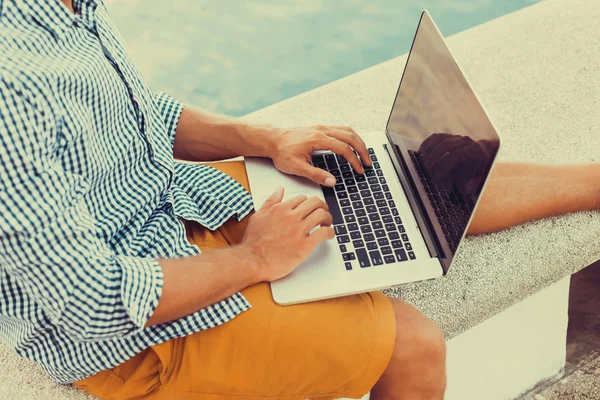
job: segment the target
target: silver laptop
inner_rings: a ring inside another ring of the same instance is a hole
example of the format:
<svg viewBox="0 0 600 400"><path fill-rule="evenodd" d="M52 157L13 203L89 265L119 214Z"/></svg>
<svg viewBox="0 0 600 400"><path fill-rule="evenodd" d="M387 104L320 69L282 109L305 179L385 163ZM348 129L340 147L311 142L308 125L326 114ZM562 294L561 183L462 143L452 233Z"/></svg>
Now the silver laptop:
<svg viewBox="0 0 600 400"><path fill-rule="evenodd" d="M343 157L327 152L313 153L312 165L328 170L338 179L335 188L321 187L305 179L286 175L277 171L269 159L247 158L246 164L249 181L256 209L260 208L276 186L283 185L287 199L301 194L321 197L326 201L333 217L336 239L321 244L294 272L282 279L271 283L274 300L280 304L294 304L363 292L440 277L447 273L460 247L500 147L499 136L449 50L441 34L428 13L423 11L387 124L385 132L359 132L368 147L373 166L365 169L365 175L357 174Z"/></svg>

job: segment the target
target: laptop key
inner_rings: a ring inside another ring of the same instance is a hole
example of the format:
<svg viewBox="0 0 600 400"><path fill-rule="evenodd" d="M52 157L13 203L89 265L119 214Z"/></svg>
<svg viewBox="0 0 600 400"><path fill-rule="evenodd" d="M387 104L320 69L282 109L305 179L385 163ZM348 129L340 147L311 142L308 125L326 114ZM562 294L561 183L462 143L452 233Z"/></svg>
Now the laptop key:
<svg viewBox="0 0 600 400"><path fill-rule="evenodd" d="M383 227L383 225L381 221L373 221L372 225L374 229L382 229Z"/></svg>
<svg viewBox="0 0 600 400"><path fill-rule="evenodd" d="M372 194L375 199L380 199L384 198L384 196L383 192L376 192Z"/></svg>
<svg viewBox="0 0 600 400"><path fill-rule="evenodd" d="M359 229L358 225L355 223L350 223L349 225L348 223L348 228L350 231L354 231Z"/></svg>
<svg viewBox="0 0 600 400"><path fill-rule="evenodd" d="M375 162L374 161L373 166L375 169L379 169L380 168L380 164L377 162Z"/></svg>
<svg viewBox="0 0 600 400"><path fill-rule="evenodd" d="M374 204L374 199L371 197L365 197L363 200L365 205L370 205Z"/></svg>
<svg viewBox="0 0 600 400"><path fill-rule="evenodd" d="M360 194L363 198L370 197L371 197L371 192L368 190L362 190L361 189Z"/></svg>
<svg viewBox="0 0 600 400"><path fill-rule="evenodd" d="M361 217L366 216L366 213L364 209L359 209L355 211L356 216Z"/></svg>
<svg viewBox="0 0 600 400"><path fill-rule="evenodd" d="M340 178L341 174L340 170L336 169L331 169L333 170L328 171L337 178Z"/></svg>
<svg viewBox="0 0 600 400"><path fill-rule="evenodd" d="M393 217L389 215L386 215L382 217L384 223L389 223L393 222Z"/></svg>
<svg viewBox="0 0 600 400"><path fill-rule="evenodd" d="M348 193L344 191L340 192L338 192L337 195L339 199L349 198L348 197ZM329 206L329 203L328 204Z"/></svg>
<svg viewBox="0 0 600 400"><path fill-rule="evenodd" d="M347 252L347 249L345 244L343 244L339 246L341 252L343 253Z"/></svg>
<svg viewBox="0 0 600 400"><path fill-rule="evenodd" d="M356 221L356 217L353 215L348 215L344 217L347 223L351 223Z"/></svg>
<svg viewBox="0 0 600 400"><path fill-rule="evenodd" d="M386 235L385 231L381 229L382 230L375 230L375 233L376 237L380 238L382 237L386 237Z"/></svg>
<svg viewBox="0 0 600 400"><path fill-rule="evenodd" d="M367 178L363 175L359 175L355 176L355 178L356 182L363 183L365 183L366 179Z"/></svg>
<svg viewBox="0 0 600 400"><path fill-rule="evenodd" d="M358 223L361 225L368 225L370 222L368 218L366 217L359 217L358 219Z"/></svg>
<svg viewBox="0 0 600 400"><path fill-rule="evenodd" d="M361 268L364 268L372 266L371 265L367 252L364 248L360 248L356 250L356 254Z"/></svg>
<svg viewBox="0 0 600 400"><path fill-rule="evenodd" d="M408 234L402 234L401 236L403 241L405 242L409 241L409 239L407 235Z"/></svg>
<svg viewBox="0 0 600 400"><path fill-rule="evenodd" d="M344 261L348 261L355 260L356 258L355 254L353 253L344 253L343 255L343 259Z"/></svg>
<svg viewBox="0 0 600 400"><path fill-rule="evenodd" d="M396 216L397 217L394 217L395 222L398 224L402 224L402 221L400 217Z"/></svg>
<svg viewBox="0 0 600 400"><path fill-rule="evenodd" d="M357 208L363 208L364 206L362 202L360 201L356 201L352 203L352 207L356 209Z"/></svg>
<svg viewBox="0 0 600 400"><path fill-rule="evenodd" d="M376 170L377 177L378 176L383 176L383 171L380 169Z"/></svg>
<svg viewBox="0 0 600 400"><path fill-rule="evenodd" d="M390 200L391 198L392 200L392 194L390 192L386 192L385 195L386 199Z"/></svg>
<svg viewBox="0 0 600 400"><path fill-rule="evenodd" d="M369 155L370 154L374 154L375 153L373 148L368 148Z"/></svg>
<svg viewBox="0 0 600 400"><path fill-rule="evenodd" d="M353 178L353 175L351 171L346 171L342 172L342 177L345 179L349 178Z"/></svg>
<svg viewBox="0 0 600 400"><path fill-rule="evenodd" d="M353 213L353 209L350 207L343 207L342 210L343 214L348 215L346 214L351 214Z"/></svg>
<svg viewBox="0 0 600 400"><path fill-rule="evenodd" d="M397 216L399 215L397 214L399 214L397 209L396 208L392 208L391 211L392 211L392 215Z"/></svg>
<svg viewBox="0 0 600 400"><path fill-rule="evenodd" d="M347 188L348 192L352 194L357 193L358 193L358 188L355 186L348 186Z"/></svg>
<svg viewBox="0 0 600 400"><path fill-rule="evenodd" d="M408 260L406 253L404 250L405 249L395 249L395 254L399 262L400 261L404 261Z"/></svg>
<svg viewBox="0 0 600 400"><path fill-rule="evenodd" d="M365 171L365 175L368 177L374 177L376 173L375 174L375 170L371 169L366 169Z"/></svg>
<svg viewBox="0 0 600 400"><path fill-rule="evenodd" d="M361 235L359 231L354 231L350 232L350 235L351 239L360 239L361 237Z"/></svg>
<svg viewBox="0 0 600 400"><path fill-rule="evenodd" d="M371 242L367 242L366 245L368 250L376 250L378 247L377 243L372 241Z"/></svg>
<svg viewBox="0 0 600 400"><path fill-rule="evenodd" d="M379 180L381 184L386 184L386 179L384 177L380 177Z"/></svg>
<svg viewBox="0 0 600 400"><path fill-rule="evenodd" d="M352 266L351 262L345 262L345 266L346 270L352 270Z"/></svg>
<svg viewBox="0 0 600 400"><path fill-rule="evenodd" d="M348 235L343 235L341 236L337 236L337 240L339 244L343 244L351 242L350 241L350 239Z"/></svg>
<svg viewBox="0 0 600 400"><path fill-rule="evenodd" d="M367 225L363 225L362 227L361 225L361 232L364 233L371 233L372 231L372 230L371 226Z"/></svg>
<svg viewBox="0 0 600 400"><path fill-rule="evenodd" d="M388 223L390 224L385 224L385 227L387 231L395 231L396 229L396 225L392 223Z"/></svg>
<svg viewBox="0 0 600 400"><path fill-rule="evenodd" d="M389 238L393 240L397 240L400 239L400 236L398 232L396 231L392 231L388 233Z"/></svg>
<svg viewBox="0 0 600 400"><path fill-rule="evenodd" d="M386 207L383 207L379 209L380 214L385 215L391 214L390 213L390 209Z"/></svg>
<svg viewBox="0 0 600 400"><path fill-rule="evenodd" d="M377 184L373 184L372 186L371 184L371 190L374 192L379 192L383 189L381 189L381 185Z"/></svg>
<svg viewBox="0 0 600 400"><path fill-rule="evenodd" d="M353 201L357 201L361 200L361 196L357 193L352 193L350 196L350 200Z"/></svg>
<svg viewBox="0 0 600 400"><path fill-rule="evenodd" d="M396 207L395 202L392 200L389 201L389 206L392 207Z"/></svg>
<svg viewBox="0 0 600 400"><path fill-rule="evenodd" d="M339 203L340 203L340 206L345 207L347 207L351 205L350 201L347 199L341 199Z"/></svg>
<svg viewBox="0 0 600 400"><path fill-rule="evenodd" d="M387 206L387 202L384 199L380 199L376 201L377 206L379 207L383 207Z"/></svg>
<svg viewBox="0 0 600 400"><path fill-rule="evenodd" d="M344 172L352 170L351 169L349 164L344 164L340 163L340 170Z"/></svg>
<svg viewBox="0 0 600 400"><path fill-rule="evenodd" d="M387 238L379 238L377 241L377 242L379 245L380 246L385 246L389 245L389 242Z"/></svg>
<svg viewBox="0 0 600 400"><path fill-rule="evenodd" d="M399 240L392 240L391 244L394 249L402 248L403 246L402 242Z"/></svg>
<svg viewBox="0 0 600 400"><path fill-rule="evenodd" d="M343 184L339 184L335 185L335 191L343 191L345 187Z"/></svg>
<svg viewBox="0 0 600 400"><path fill-rule="evenodd" d="M348 164L348 162L344 157L340 155L336 155L337 160L338 160L339 165Z"/></svg>
<svg viewBox="0 0 600 400"><path fill-rule="evenodd" d="M382 254L386 255L391 254L393 253L392 248L388 246L384 246L386 247L381 247L381 250Z"/></svg>
<svg viewBox="0 0 600 400"><path fill-rule="evenodd" d="M366 211L369 213L373 213L377 212L377 208L373 205L369 205L366 207Z"/></svg>
<svg viewBox="0 0 600 400"><path fill-rule="evenodd" d="M312 159L313 164L322 163L324 163L324 159L322 155L314 155L313 154Z"/></svg>
<svg viewBox="0 0 600 400"><path fill-rule="evenodd" d="M355 248L360 248L365 246L364 242L361 240L354 240L352 243Z"/></svg>
<svg viewBox="0 0 600 400"><path fill-rule="evenodd" d="M405 249L408 250L412 250L412 247L410 243L408 242L407 241L404 245Z"/></svg>
<svg viewBox="0 0 600 400"><path fill-rule="evenodd" d="M322 191L324 195L325 200L329 208L329 211L332 216L333 220L333 224L339 224L343 223L342 216L335 196L334 189L330 187L326 187L322 186ZM338 192L338 197L342 198L340 195L347 192Z"/></svg>
<svg viewBox="0 0 600 400"><path fill-rule="evenodd" d="M370 177L367 179L369 184L371 185L375 185L379 183L377 177Z"/></svg>
<svg viewBox="0 0 600 400"><path fill-rule="evenodd" d="M398 225L398 229L400 233L405 233L405 227L404 229L403 225Z"/></svg>
<svg viewBox="0 0 600 400"><path fill-rule="evenodd" d="M375 221L380 219L380 215L376 213L371 213L373 214L369 214L369 218L371 221Z"/></svg>
<svg viewBox="0 0 600 400"><path fill-rule="evenodd" d="M374 162L378 161L378 160L375 154L371 154L371 156L370 156L372 161Z"/></svg>
<svg viewBox="0 0 600 400"><path fill-rule="evenodd" d="M415 252L410 251L409 253L408 251L408 255L409 259L414 260L416 259L416 257L414 253Z"/></svg>
<svg viewBox="0 0 600 400"><path fill-rule="evenodd" d="M360 182L358 183L358 187L360 190L364 190L369 188L368 184L365 182Z"/></svg>
<svg viewBox="0 0 600 400"><path fill-rule="evenodd" d="M343 225L335 225L334 228L336 235L342 235L347 234L347 230L345 226Z"/></svg>
<svg viewBox="0 0 600 400"><path fill-rule="evenodd" d="M373 265L382 265L383 263L383 261L380 253L378 252L380 251L370 251L369 254L373 263Z"/></svg>
<svg viewBox="0 0 600 400"><path fill-rule="evenodd" d="M375 240L375 236L371 233L368 233L363 235L364 240L368 242L373 241Z"/></svg>
<svg viewBox="0 0 600 400"><path fill-rule="evenodd" d="M384 260L386 264L395 263L396 261L395 257L392 255L385 255L384 258Z"/></svg>
<svg viewBox="0 0 600 400"><path fill-rule="evenodd" d="M325 161L329 169L333 169L337 168L336 156L333 154L326 154L325 157Z"/></svg>

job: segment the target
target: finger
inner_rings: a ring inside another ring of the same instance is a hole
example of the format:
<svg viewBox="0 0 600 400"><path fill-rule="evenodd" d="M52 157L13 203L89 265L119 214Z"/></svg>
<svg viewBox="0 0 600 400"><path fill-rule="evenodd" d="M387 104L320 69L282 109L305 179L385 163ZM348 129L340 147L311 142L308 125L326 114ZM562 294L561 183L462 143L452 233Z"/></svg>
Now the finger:
<svg viewBox="0 0 600 400"><path fill-rule="evenodd" d="M335 232L333 228L329 226L322 226L309 235L308 239L313 249L319 244L327 240L332 240L335 236Z"/></svg>
<svg viewBox="0 0 600 400"><path fill-rule="evenodd" d="M305 219L309 215L318 209L323 209L329 211L328 205L324 201L317 197L311 197L296 208L294 212L298 214L301 219Z"/></svg>
<svg viewBox="0 0 600 400"><path fill-rule="evenodd" d="M293 170L295 175L305 177L321 185L332 187L335 186L337 180L332 174L320 168L315 167L310 164L303 162L299 162Z"/></svg>
<svg viewBox="0 0 600 400"><path fill-rule="evenodd" d="M331 214L323 209L319 208L312 213L307 216L303 221L304 230L307 234L313 229L318 226L331 226L333 220Z"/></svg>
<svg viewBox="0 0 600 400"><path fill-rule="evenodd" d="M362 174L364 172L361 161L358 158L354 152L352 147L348 144L342 141L332 137L327 136L325 139L321 139L315 144L319 149L328 150L333 152L342 156L350 163L354 170Z"/></svg>
<svg viewBox="0 0 600 400"><path fill-rule="evenodd" d="M308 199L308 197L304 195L300 195L292 198L283 202L286 208L293 209L295 209L301 204Z"/></svg>
<svg viewBox="0 0 600 400"><path fill-rule="evenodd" d="M282 201L284 193L284 189L283 186L278 186L275 190L273 194L268 197L263 204L259 211L263 212L267 211L271 208L276 204L280 203Z"/></svg>
<svg viewBox="0 0 600 400"><path fill-rule="evenodd" d="M350 145L354 150L359 153L360 159L364 165L371 166L372 164L368 150L364 142L357 133L352 130L348 131L333 130L326 132L326 135L332 137Z"/></svg>

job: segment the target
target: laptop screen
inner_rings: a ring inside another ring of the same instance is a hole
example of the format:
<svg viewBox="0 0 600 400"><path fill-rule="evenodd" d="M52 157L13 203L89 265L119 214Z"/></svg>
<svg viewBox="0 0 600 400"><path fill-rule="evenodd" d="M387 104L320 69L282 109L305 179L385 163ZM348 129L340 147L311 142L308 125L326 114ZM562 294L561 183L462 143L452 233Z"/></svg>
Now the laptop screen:
<svg viewBox="0 0 600 400"><path fill-rule="evenodd" d="M444 41L442 36L427 12L423 12L388 122L387 131L390 140L400 155L405 174L410 176L412 189L417 195L422 209L429 218L428 225L433 234L445 270L449 267L457 247L466 232L472 214L499 148L499 137Z"/></svg>

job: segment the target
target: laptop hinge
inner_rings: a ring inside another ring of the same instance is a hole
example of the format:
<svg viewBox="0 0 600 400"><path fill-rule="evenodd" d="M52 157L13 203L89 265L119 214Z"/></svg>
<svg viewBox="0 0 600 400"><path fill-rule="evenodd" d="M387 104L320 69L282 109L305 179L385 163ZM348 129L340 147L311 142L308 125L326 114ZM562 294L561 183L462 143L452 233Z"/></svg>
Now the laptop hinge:
<svg viewBox="0 0 600 400"><path fill-rule="evenodd" d="M429 218L425 211L424 205L420 199L420 197L417 193L414 183L406 165L402 165L404 162L401 155L397 154L392 145L385 143L384 147L393 166L411 208L430 255L433 258L444 258L444 253L438 240L434 232L433 227Z"/></svg>

